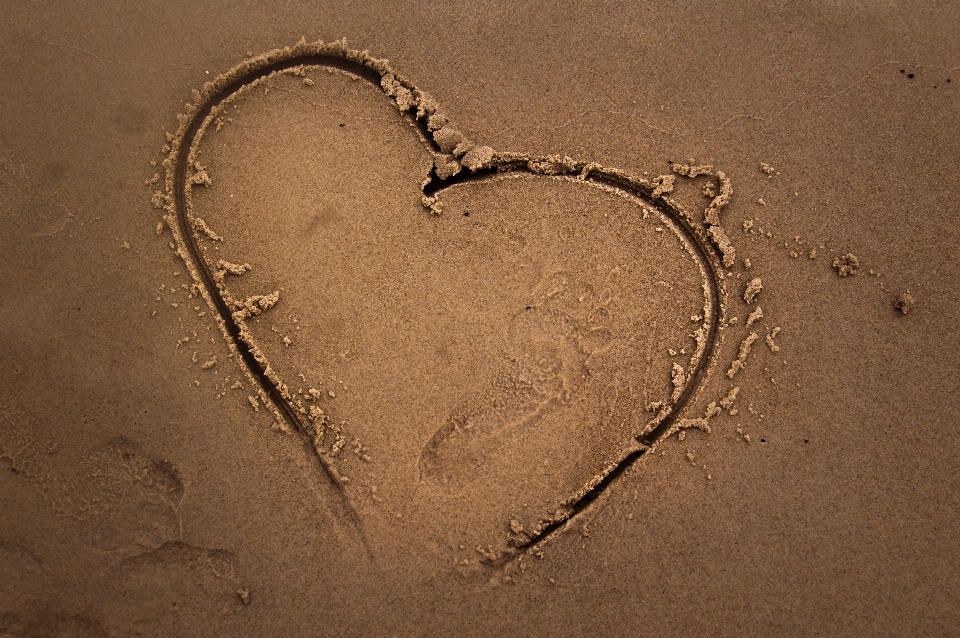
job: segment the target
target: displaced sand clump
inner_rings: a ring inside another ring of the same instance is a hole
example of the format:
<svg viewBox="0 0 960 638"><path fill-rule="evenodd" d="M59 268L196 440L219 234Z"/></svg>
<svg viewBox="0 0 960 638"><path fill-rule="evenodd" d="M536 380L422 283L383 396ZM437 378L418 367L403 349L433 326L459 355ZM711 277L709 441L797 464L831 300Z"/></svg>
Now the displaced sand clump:
<svg viewBox="0 0 960 638"><path fill-rule="evenodd" d="M728 236L720 225L714 225L708 227L708 235L713 241L720 251L722 256L722 262L725 267L732 267L736 261L736 250Z"/></svg>
<svg viewBox="0 0 960 638"><path fill-rule="evenodd" d="M704 212L706 224L708 228L708 234L721 253L724 266L729 268L736 262L736 251L731 241L720 225L720 210L729 204L733 191L732 182L722 171L718 171L717 176L720 192L711 202Z"/></svg>
<svg viewBox="0 0 960 638"><path fill-rule="evenodd" d="M687 160L686 164L677 163L672 165L672 170L676 173L685 177L694 178L703 175L711 175L713 170L712 165L697 165L693 158Z"/></svg>
<svg viewBox="0 0 960 638"><path fill-rule="evenodd" d="M728 205L732 196L733 192L732 182L723 171L718 171L717 176L720 187L720 192L711 202L705 210L705 222L709 225L720 225L720 220L719 213L722 208Z"/></svg>
<svg viewBox="0 0 960 638"><path fill-rule="evenodd" d="M859 259L853 253L847 253L847 254L834 259L833 266L838 272L838 276L843 277L857 275L860 265Z"/></svg>
<svg viewBox="0 0 960 638"><path fill-rule="evenodd" d="M762 291L763 287L761 278L754 278L746 286L743 296L744 301L749 304L753 303L758 294Z"/></svg>
<svg viewBox="0 0 960 638"><path fill-rule="evenodd" d="M652 198L657 198L672 192L675 186L675 176L671 175L662 175L653 179L654 190L650 193Z"/></svg>
<svg viewBox="0 0 960 638"><path fill-rule="evenodd" d="M747 359L751 351L753 344L760 336L755 332L751 332L741 343L737 359L733 361L730 368L727 372L728 378L733 379L738 372L745 367Z"/></svg>
<svg viewBox="0 0 960 638"><path fill-rule="evenodd" d="M704 194L712 197L712 201L704 211L705 225L708 236L720 252L723 265L728 268L732 267L736 261L736 250L731 240L720 224L720 210L729 204L733 191L732 182L723 171L717 171L716 176L720 194L716 194L713 183L704 187ZM679 163L670 165L675 174L690 178L713 175L713 165L698 165L695 160L691 158L685 164ZM653 181L654 188L651 194L655 199L673 191L676 179L674 175L663 175L656 177Z"/></svg>
<svg viewBox="0 0 960 638"><path fill-rule="evenodd" d="M894 307L904 315L909 313L915 303L913 296L907 291L898 296L894 302Z"/></svg>

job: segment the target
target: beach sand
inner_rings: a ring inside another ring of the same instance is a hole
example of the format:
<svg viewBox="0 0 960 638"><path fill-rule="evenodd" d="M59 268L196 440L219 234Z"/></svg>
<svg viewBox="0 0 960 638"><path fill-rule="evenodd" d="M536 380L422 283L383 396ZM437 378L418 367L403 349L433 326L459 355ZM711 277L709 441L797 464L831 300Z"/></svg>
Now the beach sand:
<svg viewBox="0 0 960 638"><path fill-rule="evenodd" d="M957 9L864 4L554 5L150 5L99 7L64 4L10 8L0 43L6 71L0 79L0 255L3 308L0 403L0 636L231 635L956 635L960 630L960 453L949 398L960 388L956 203L960 68Z"/></svg>

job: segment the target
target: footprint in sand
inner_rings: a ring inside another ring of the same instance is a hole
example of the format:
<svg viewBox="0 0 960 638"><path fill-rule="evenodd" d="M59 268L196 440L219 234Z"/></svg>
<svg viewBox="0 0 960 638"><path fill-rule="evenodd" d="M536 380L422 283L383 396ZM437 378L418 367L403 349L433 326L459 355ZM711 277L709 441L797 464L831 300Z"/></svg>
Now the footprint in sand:
<svg viewBox="0 0 960 638"><path fill-rule="evenodd" d="M615 344L609 325L611 296L609 287L596 299L587 285L571 286L572 274L556 271L540 281L533 291L529 303L515 313L511 322L493 387L463 400L435 433L421 455L420 464L422 478L445 482L468 479L483 471L486 458L496 455L527 429L535 427L543 418L577 400L597 381L595 362L604 350ZM585 312L577 313L578 301L586 298ZM616 267L610 277L614 280L621 270Z"/></svg>
<svg viewBox="0 0 960 638"><path fill-rule="evenodd" d="M153 458L135 442L125 438L114 438L76 458L65 458L55 441L43 443L38 439L36 421L15 410L8 410L0 414L0 459L9 464L10 472L19 480L28 482L77 534L82 543L97 550L127 556L155 549L168 541L179 540L182 534L179 505L183 495L183 485L178 472L170 462Z"/></svg>

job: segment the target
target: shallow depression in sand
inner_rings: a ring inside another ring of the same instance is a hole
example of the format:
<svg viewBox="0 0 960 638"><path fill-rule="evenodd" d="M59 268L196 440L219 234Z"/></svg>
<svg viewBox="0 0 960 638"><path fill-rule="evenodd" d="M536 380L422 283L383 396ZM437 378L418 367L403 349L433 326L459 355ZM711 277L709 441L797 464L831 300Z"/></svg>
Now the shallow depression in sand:
<svg viewBox="0 0 960 638"><path fill-rule="evenodd" d="M576 177L492 172L439 190L440 215L423 206L421 185L435 164L435 154L419 130L378 87L347 73L314 66L263 79L230 98L205 130L194 157L203 175L189 192L199 250L210 272L220 272L226 297L239 301L279 293L279 301L247 318L244 327L290 403L314 418L318 451L342 478L344 491L375 547L389 543L397 526L411 525L440 548L464 541L503 551L523 543L572 498L638 447L637 439L677 400L692 368L705 359L693 334L705 324L706 272L675 221L636 197Z"/></svg>

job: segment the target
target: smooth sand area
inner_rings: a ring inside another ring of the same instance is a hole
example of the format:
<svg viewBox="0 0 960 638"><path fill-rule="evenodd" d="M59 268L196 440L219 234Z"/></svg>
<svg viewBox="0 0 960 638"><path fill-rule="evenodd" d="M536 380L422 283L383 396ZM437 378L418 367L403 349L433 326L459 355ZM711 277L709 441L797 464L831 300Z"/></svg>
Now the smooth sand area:
<svg viewBox="0 0 960 638"><path fill-rule="evenodd" d="M0 34L0 268L0 636L425 635L956 635L960 630L960 450L950 398L960 389L956 156L960 153L960 11L955 7L836 4L425 4L299 6L262 4L86 6L10 8Z"/></svg>

